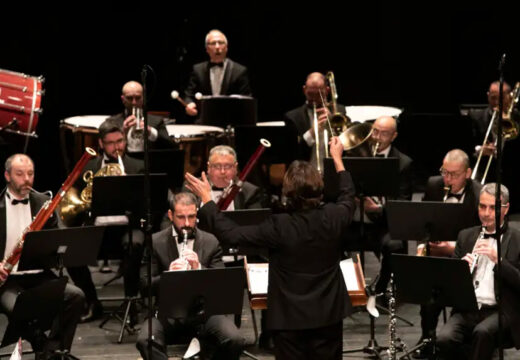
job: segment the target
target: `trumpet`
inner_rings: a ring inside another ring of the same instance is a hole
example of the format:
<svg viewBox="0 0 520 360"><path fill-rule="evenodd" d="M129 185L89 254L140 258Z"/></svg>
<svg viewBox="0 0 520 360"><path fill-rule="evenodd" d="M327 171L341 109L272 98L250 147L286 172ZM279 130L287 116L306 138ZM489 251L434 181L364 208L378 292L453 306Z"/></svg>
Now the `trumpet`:
<svg viewBox="0 0 520 360"><path fill-rule="evenodd" d="M139 107L132 107L132 114L135 118L136 119L136 123L132 129L130 131L130 137L141 140L142 138L143 140L144 131L142 125L141 127L141 122L142 122L144 118L143 113L143 109Z"/></svg>

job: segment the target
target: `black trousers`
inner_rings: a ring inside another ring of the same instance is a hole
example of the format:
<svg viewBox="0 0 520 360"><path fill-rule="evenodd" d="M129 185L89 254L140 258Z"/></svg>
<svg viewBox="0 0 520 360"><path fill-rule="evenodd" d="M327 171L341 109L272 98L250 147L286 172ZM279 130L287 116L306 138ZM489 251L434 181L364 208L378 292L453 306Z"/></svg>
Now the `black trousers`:
<svg viewBox="0 0 520 360"><path fill-rule="evenodd" d="M64 348L70 350L74 338L74 334L84 308L85 297L82 291L77 287L69 283L65 287L63 303L63 311L61 323L55 318L48 338L47 349L52 350L56 350L60 348L60 340L63 338ZM48 271L43 273L22 275L10 275L4 285L0 289L0 311L6 314L9 318L14 308L18 295L24 291L42 284L47 281L56 279L56 276ZM31 341L30 336L27 340Z"/></svg>
<svg viewBox="0 0 520 360"><path fill-rule="evenodd" d="M407 242L400 240L392 240L388 232L382 237L381 254L381 266L378 280L376 284L375 289L376 293L383 293L386 289L390 280L391 276L391 254L397 253L402 254L407 254L408 250Z"/></svg>
<svg viewBox="0 0 520 360"><path fill-rule="evenodd" d="M464 359L481 360L492 359L493 352L497 346L498 328L498 313L495 308L483 308L477 312L467 313L453 313L447 323L442 327L437 336L437 343L440 355L442 359ZM502 321L504 334L510 334L510 327L507 319L503 316Z"/></svg>
<svg viewBox="0 0 520 360"><path fill-rule="evenodd" d="M201 358L205 359L238 360L245 343L245 339L241 334L239 330L234 323L232 315L216 315L210 317L201 327L200 334L197 334L197 327L192 324L181 321L171 319L167 320L160 320L156 318L152 318L152 335L156 345L152 347L152 359L148 357L147 345L148 333L148 320L143 321L136 345L136 346L144 360L168 360L166 345L178 342L189 342L192 337L198 336L201 343Z"/></svg>
<svg viewBox="0 0 520 360"><path fill-rule="evenodd" d="M342 343L343 323L341 321L332 325L320 328L300 330L279 330L273 331L275 350L275 358L281 360L300 360L304 359L313 360L323 360L342 359Z"/></svg>
<svg viewBox="0 0 520 360"><path fill-rule="evenodd" d="M108 236L112 242L111 244L103 244L99 254L108 254L108 258L122 258L121 269L123 275L124 283L125 296L137 296L139 288L139 272L143 253L144 235L141 230L132 229L132 247L130 243L128 232L126 227L111 227L106 230L110 232ZM88 304L98 301L97 293L92 278L92 276L87 266L79 267L66 268L72 280L85 294L86 300Z"/></svg>

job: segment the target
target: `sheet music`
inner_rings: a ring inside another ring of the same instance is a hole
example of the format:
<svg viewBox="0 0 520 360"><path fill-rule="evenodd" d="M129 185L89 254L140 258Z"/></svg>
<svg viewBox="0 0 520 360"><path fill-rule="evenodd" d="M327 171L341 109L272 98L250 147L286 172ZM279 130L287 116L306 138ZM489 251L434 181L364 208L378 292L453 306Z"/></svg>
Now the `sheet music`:
<svg viewBox="0 0 520 360"><path fill-rule="evenodd" d="M363 290L359 288L354 263L352 258L348 258L348 259L343 260L340 262L340 266L345 282L347 289L350 291Z"/></svg>
<svg viewBox="0 0 520 360"><path fill-rule="evenodd" d="M255 263L251 264L248 264L248 274L250 289L251 294L255 295L262 294L267 294L268 286L268 272L269 268L267 263L260 263L256 264Z"/></svg>

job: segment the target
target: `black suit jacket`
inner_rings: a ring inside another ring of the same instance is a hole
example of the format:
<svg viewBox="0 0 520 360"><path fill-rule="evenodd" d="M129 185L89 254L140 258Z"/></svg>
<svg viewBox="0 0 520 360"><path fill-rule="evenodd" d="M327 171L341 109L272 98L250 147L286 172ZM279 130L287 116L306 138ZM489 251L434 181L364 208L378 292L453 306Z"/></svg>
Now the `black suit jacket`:
<svg viewBox="0 0 520 360"><path fill-rule="evenodd" d="M148 114L148 120L149 126L155 128L158 132L158 136L156 140L152 142L149 142L151 148L158 149L166 149L171 148L175 145L169 136L165 124L162 118L156 115L152 115ZM126 117L124 113L120 113L107 118L113 120L120 124L121 128L123 127L123 123Z"/></svg>
<svg viewBox="0 0 520 360"><path fill-rule="evenodd" d="M299 107L289 111L284 115L284 120L286 125L290 130L293 136L297 136L298 148L298 157L303 160L310 161L311 153L311 149L303 138L303 135L308 131L311 126L312 119L309 117L307 104L303 104L303 105ZM342 114L345 114L345 106L337 103L337 111Z"/></svg>
<svg viewBox="0 0 520 360"><path fill-rule="evenodd" d="M520 231L508 226L502 238L501 256L502 262L502 272L501 276L502 282L502 298L503 314L507 319L511 329L511 334L516 348L520 348L520 250ZM481 230L481 226L476 226L468 229L462 230L459 234L453 257L457 258L461 258L472 251ZM497 283L499 274L495 265L494 272L495 284ZM495 293L497 288L495 285Z"/></svg>
<svg viewBox="0 0 520 360"><path fill-rule="evenodd" d="M317 208L273 215L259 225L239 227L219 212L214 202L209 202L200 209L199 214L210 226L211 231L220 239L226 239L234 248L238 245L269 248L269 275L267 325L270 329L291 330L319 328L339 322L351 312L351 305L339 265L342 253L342 233L350 222L355 208L353 184L349 172L340 172L340 195L336 203L328 203Z"/></svg>
<svg viewBox="0 0 520 360"><path fill-rule="evenodd" d="M221 89L220 95L230 95L235 94L252 96L248 75L247 68L239 63L235 62L228 58ZM188 103L195 101L195 95L198 91L203 95L212 95L212 92L209 72L210 66L210 61L205 61L194 65L188 84L185 90L184 100Z"/></svg>
<svg viewBox="0 0 520 360"><path fill-rule="evenodd" d="M466 185L464 199L462 204L464 208L464 218L459 220L467 227L478 225L480 224L478 213L478 206L481 187L482 187L480 183L474 180L469 179ZM425 196L423 200L428 201L443 201L445 193L444 188L444 184L442 176L433 176L428 179L425 192Z"/></svg>
<svg viewBox="0 0 520 360"><path fill-rule="evenodd" d="M6 228L7 223L6 214L6 209L5 200L6 202L5 189L0 195L0 251L2 255L2 259L5 255L6 237ZM31 208L31 214L33 218L38 212L43 205L49 198L49 197L43 194L31 191L29 195L29 201ZM54 213L47 221L44 227L45 229L54 228L58 227L58 216Z"/></svg>
<svg viewBox="0 0 520 360"><path fill-rule="evenodd" d="M396 147L392 145L388 155L388 157L395 157L399 159L399 190L398 194L397 199L402 200L411 200L412 196L413 184L413 173L412 169L413 163L412 159L405 154L399 151Z"/></svg>
<svg viewBox="0 0 520 360"><path fill-rule="evenodd" d="M169 270L170 263L179 257L176 241L172 234L171 226L152 235L153 248L152 261L152 288L155 294L157 294L160 276L161 273ZM222 251L216 238L211 234L197 229L194 243L193 250L197 255L202 268L219 268L224 266L222 260ZM146 289L147 277L147 266L141 267L141 283L142 289Z"/></svg>

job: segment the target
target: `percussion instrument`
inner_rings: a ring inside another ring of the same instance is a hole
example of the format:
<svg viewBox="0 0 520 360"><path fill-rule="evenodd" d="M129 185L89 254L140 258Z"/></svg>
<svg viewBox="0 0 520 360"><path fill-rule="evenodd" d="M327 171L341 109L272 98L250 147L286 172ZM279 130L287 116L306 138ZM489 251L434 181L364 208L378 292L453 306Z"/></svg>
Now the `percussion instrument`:
<svg viewBox="0 0 520 360"><path fill-rule="evenodd" d="M16 72L0 69L0 128L7 132L14 133L19 135L26 136L26 140L25 149L27 146L29 137L36 137L35 131L41 112L41 96L43 95L42 84L44 80L42 76L36 77Z"/></svg>
<svg viewBox="0 0 520 360"><path fill-rule="evenodd" d="M185 151L184 172L196 173L200 172L205 164L210 148L216 145L216 139L225 135L224 129L216 126L199 125L169 124L166 127L169 136L178 144L180 149Z"/></svg>
<svg viewBox="0 0 520 360"><path fill-rule="evenodd" d="M381 116L390 116L396 118L402 113L402 110L398 108L385 106L346 106L346 113L352 122L363 122L375 120Z"/></svg>
<svg viewBox="0 0 520 360"><path fill-rule="evenodd" d="M63 119L60 125L60 138L62 151L66 168L68 170L70 164L77 160L82 155L82 150L86 147L90 147L94 149L98 149L98 143L97 139L98 129L102 122L106 120L111 115L86 115L82 116L76 116Z"/></svg>

